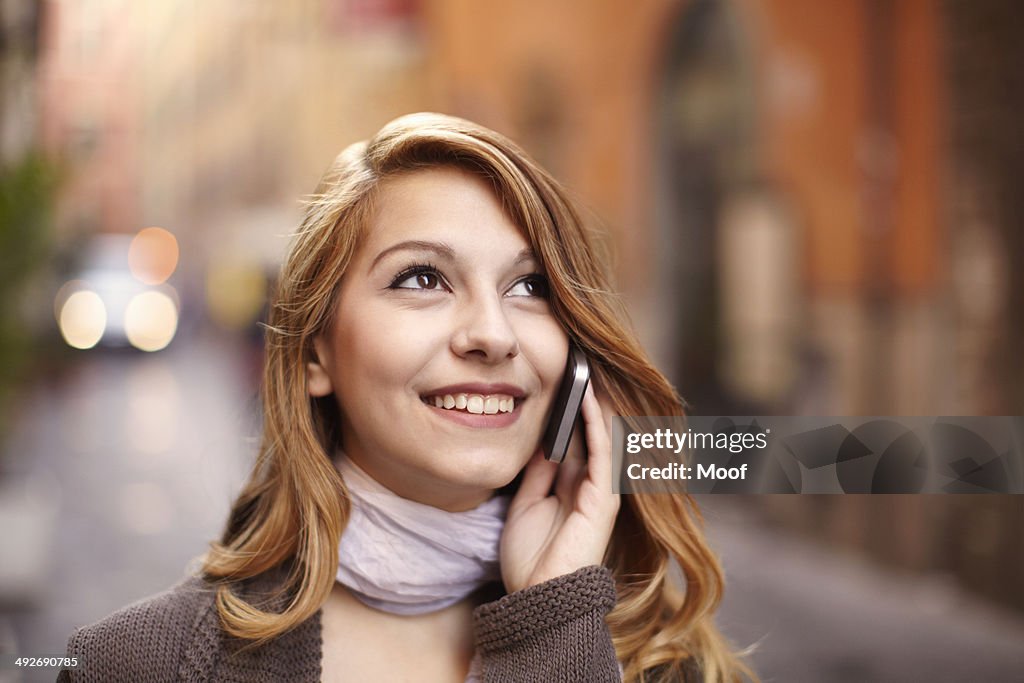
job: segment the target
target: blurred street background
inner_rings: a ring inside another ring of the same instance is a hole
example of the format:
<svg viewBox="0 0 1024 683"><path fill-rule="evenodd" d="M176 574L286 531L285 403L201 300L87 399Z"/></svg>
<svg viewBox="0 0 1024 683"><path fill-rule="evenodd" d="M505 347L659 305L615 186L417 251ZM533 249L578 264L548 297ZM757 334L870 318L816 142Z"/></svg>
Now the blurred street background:
<svg viewBox="0 0 1024 683"><path fill-rule="evenodd" d="M697 415L1024 415L1024 191L1024 4L1013 0L534 0L496 4L462 0L0 0L0 653L61 654L72 629L173 584L216 535L256 453L262 308L306 195L338 151L404 112L431 110L465 116L513 137L569 187L608 236L619 286L642 340ZM710 538L722 556L728 583L720 624L767 681L1023 681L1024 660L1024 496L985 496L703 496ZM0 681L52 680L53 674L0 671Z"/></svg>

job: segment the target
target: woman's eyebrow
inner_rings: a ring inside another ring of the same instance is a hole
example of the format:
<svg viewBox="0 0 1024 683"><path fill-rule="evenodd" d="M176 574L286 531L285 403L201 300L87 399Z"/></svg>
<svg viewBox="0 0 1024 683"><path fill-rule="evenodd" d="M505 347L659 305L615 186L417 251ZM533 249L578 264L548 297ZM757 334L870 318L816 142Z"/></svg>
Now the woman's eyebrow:
<svg viewBox="0 0 1024 683"><path fill-rule="evenodd" d="M537 263L536 255L531 247L526 247L520 251L513 262L513 266L518 266L523 263L528 262L532 262Z"/></svg>
<svg viewBox="0 0 1024 683"><path fill-rule="evenodd" d="M378 254L371 264L370 269L375 268L379 262L387 256L398 251L425 251L434 253L441 257L445 257L450 259L454 258L455 253L453 248L447 244L442 242L437 242L417 240L408 240L396 244L389 247Z"/></svg>

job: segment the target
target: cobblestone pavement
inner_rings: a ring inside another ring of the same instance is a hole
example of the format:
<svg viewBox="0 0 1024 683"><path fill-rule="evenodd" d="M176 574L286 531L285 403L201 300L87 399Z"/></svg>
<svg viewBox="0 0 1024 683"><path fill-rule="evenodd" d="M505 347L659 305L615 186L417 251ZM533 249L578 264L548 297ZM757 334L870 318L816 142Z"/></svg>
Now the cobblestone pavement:
<svg viewBox="0 0 1024 683"><path fill-rule="evenodd" d="M765 682L917 682L1024 682L1024 616L969 595L947 579L896 574L877 568L858 557L822 547L758 524L743 508L703 497L711 542L721 555L727 577L726 597L719 615L719 626L738 645L756 647L751 660Z"/></svg>

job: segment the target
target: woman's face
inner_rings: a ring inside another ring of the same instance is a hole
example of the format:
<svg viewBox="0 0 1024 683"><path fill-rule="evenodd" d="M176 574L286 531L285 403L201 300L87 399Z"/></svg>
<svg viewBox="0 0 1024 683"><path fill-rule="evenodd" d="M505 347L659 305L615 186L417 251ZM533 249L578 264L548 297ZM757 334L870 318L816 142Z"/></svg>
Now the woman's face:
<svg viewBox="0 0 1024 683"><path fill-rule="evenodd" d="M537 449L549 408L565 367L569 341L548 303L546 280L527 240L505 212L487 182L462 170L444 167L411 172L384 181L365 238L343 277L332 327L314 343L319 361L308 366L309 392L316 397L334 393L341 410L344 452L373 477L400 496L450 510L470 509L490 497L493 491L511 481Z"/></svg>

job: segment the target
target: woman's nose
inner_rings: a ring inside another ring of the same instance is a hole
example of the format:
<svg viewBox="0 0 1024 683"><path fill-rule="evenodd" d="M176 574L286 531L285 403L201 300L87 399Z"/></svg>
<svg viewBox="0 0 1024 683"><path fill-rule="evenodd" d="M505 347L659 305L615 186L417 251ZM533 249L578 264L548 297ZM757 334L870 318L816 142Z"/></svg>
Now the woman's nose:
<svg viewBox="0 0 1024 683"><path fill-rule="evenodd" d="M497 363L516 356L519 352L518 338L509 320L499 297L467 301L459 315L459 322L452 336L451 346L454 353L459 356L469 358L474 357L490 363Z"/></svg>

